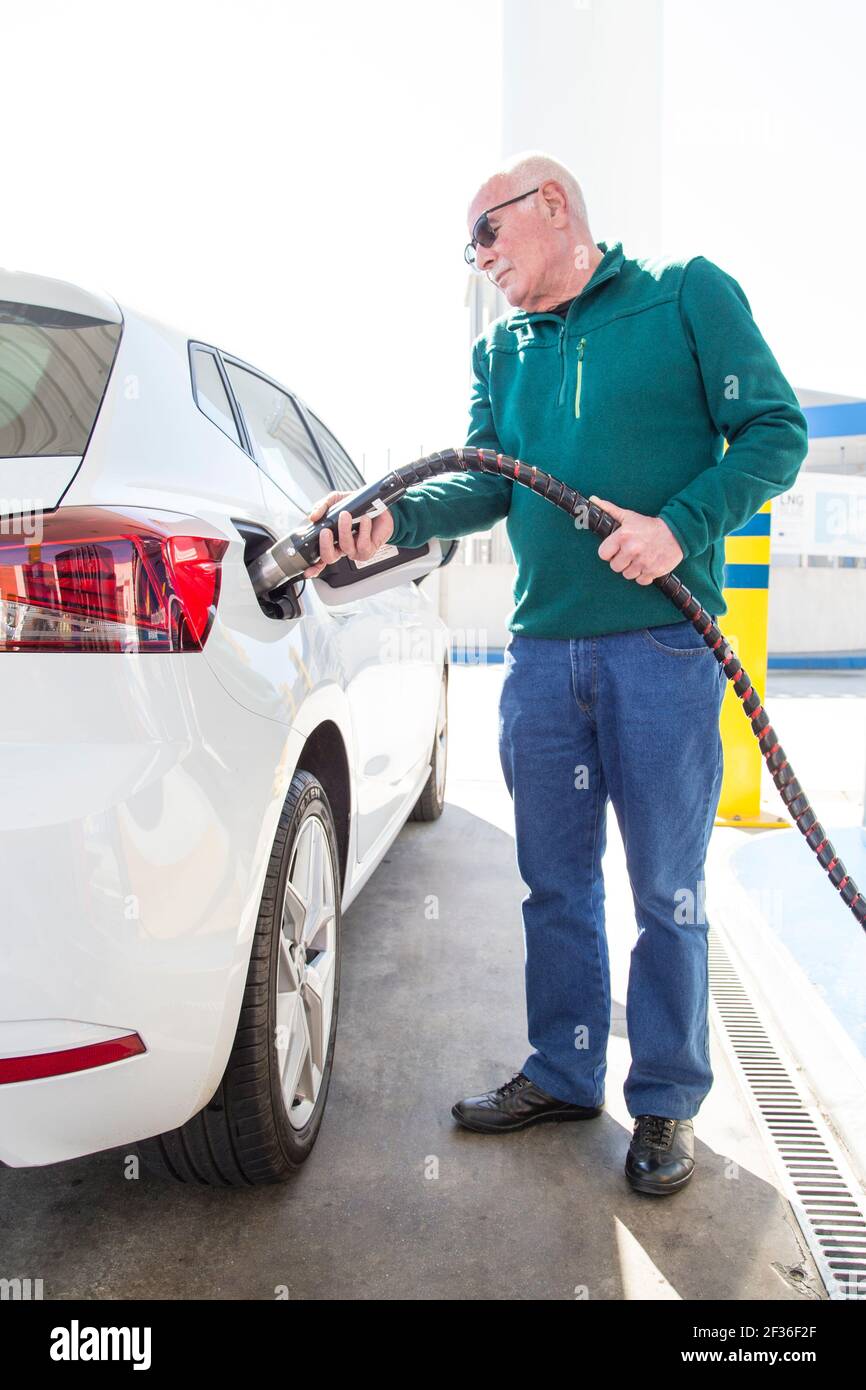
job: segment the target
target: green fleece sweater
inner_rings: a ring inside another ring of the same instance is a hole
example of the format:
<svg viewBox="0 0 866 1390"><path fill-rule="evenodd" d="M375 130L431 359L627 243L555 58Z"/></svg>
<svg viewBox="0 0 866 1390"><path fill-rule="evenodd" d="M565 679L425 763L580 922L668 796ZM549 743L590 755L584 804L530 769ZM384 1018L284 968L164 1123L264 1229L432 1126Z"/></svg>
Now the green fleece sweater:
<svg viewBox="0 0 866 1390"><path fill-rule="evenodd" d="M724 537L744 525L766 500L792 487L807 450L807 427L793 391L753 319L740 284L706 257L659 261L625 258L621 244L597 243L604 256L564 319L551 312L512 311L494 321L472 344L473 381L467 445L492 449L546 470L582 492L666 521L685 554L675 571L712 614L724 615ZM508 630L540 637L575 638L675 622L676 611L658 588L626 580L597 555L601 540L528 488L492 474L455 473L411 487L393 507L395 544L414 547L434 537L452 538L487 529L504 516L517 567Z"/></svg>

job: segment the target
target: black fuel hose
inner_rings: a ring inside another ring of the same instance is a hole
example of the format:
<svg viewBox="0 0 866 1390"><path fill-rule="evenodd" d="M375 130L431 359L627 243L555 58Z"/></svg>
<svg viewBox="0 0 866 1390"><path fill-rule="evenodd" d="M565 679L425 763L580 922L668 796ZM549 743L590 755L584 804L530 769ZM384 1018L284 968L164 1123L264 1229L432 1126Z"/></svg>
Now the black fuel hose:
<svg viewBox="0 0 866 1390"><path fill-rule="evenodd" d="M409 487L441 473L475 471L500 475L527 487L580 521L585 528L606 539L620 524L596 504L549 473L510 456L483 449L464 447L424 456L335 503L323 519L278 543L258 561L259 591L298 576L307 565L316 563L319 557L319 535L326 526L336 532L336 519L343 510L350 510L354 518L380 510L401 497ZM866 931L866 901L842 863L797 779L749 677L727 640L697 599L673 572L652 580L701 635L733 685L779 794L794 822L831 883Z"/></svg>

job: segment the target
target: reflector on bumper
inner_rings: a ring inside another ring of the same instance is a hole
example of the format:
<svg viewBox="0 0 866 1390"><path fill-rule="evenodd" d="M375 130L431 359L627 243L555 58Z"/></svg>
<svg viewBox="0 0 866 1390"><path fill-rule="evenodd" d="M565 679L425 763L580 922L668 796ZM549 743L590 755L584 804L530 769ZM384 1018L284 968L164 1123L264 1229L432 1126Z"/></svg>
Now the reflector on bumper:
<svg viewBox="0 0 866 1390"><path fill-rule="evenodd" d="M122 1036L79 1047L13 1057L0 1057L0 1085L31 1080L71 1073L102 1066L146 1052L143 1041L138 1034L133 1032Z"/></svg>

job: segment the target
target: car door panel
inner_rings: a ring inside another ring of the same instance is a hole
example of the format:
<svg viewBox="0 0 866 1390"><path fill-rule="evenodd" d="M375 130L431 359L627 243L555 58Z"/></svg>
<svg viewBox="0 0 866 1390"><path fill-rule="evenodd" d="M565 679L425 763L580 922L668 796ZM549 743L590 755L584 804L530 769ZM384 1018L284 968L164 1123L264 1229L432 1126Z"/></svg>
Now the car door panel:
<svg viewBox="0 0 866 1390"><path fill-rule="evenodd" d="M419 547L385 546L366 562L353 562L346 557L323 571L314 581L318 593L326 605L340 600L341 591L355 598L378 594L392 598L397 632L400 670L402 755L414 769L430 756L439 697L439 684L445 655L441 648L442 627L427 597L420 590L420 579L452 557L457 542L447 543L445 553L439 539L433 539ZM337 487L353 490L364 484L363 478L341 443L305 403L300 403L301 412Z"/></svg>
<svg viewBox="0 0 866 1390"><path fill-rule="evenodd" d="M325 606L309 582L301 594L302 623L316 627L324 654L323 665L346 691L354 737L353 770L356 786L358 826L357 853L362 860L395 813L405 794L412 756L405 748L405 729L400 714L400 672L391 661L381 659L384 632L395 620L393 609L381 606L387 596L354 601L333 607ZM262 478L269 528L283 536L298 526L303 515L268 476Z"/></svg>

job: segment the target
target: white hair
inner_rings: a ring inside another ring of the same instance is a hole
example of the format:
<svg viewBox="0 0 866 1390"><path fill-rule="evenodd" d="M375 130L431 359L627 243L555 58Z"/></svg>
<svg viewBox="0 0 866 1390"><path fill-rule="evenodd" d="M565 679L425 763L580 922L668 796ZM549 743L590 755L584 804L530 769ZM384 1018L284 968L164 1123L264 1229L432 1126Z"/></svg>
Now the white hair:
<svg viewBox="0 0 866 1390"><path fill-rule="evenodd" d="M526 150L510 156L480 184L479 188L499 177L506 177L516 193L534 186L538 186L552 178L562 185L566 193L571 214L580 222L587 224L587 210L581 187L574 173L564 164L542 151Z"/></svg>

